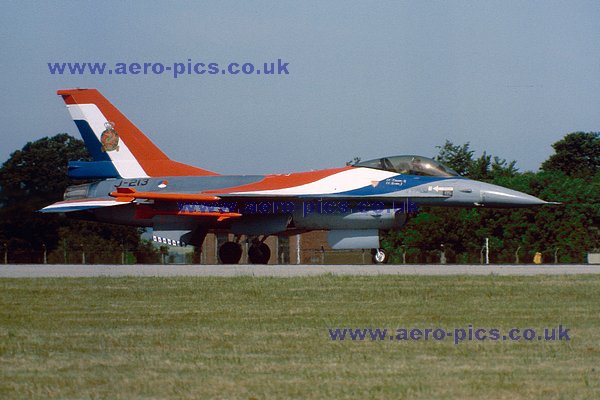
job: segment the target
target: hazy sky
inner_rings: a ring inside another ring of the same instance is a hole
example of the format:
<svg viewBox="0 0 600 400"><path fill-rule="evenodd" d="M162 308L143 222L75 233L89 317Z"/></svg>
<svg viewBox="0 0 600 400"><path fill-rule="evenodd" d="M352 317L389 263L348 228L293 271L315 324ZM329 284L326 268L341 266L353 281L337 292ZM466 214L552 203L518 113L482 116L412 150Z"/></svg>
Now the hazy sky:
<svg viewBox="0 0 600 400"><path fill-rule="evenodd" d="M516 161L521 170L535 170L553 152L550 145L572 131L600 131L600 1L525 1L299 2L13 2L0 2L1 162L27 142L64 131L80 137L56 90L75 87L96 87L173 159L223 173L280 173L340 166L357 155L365 159L386 155L411 154L434 156L447 138L457 144L469 142L478 155L483 151ZM170 75L50 75L47 62L167 63L192 62L242 63L288 62L289 75L185 75L175 79Z"/></svg>

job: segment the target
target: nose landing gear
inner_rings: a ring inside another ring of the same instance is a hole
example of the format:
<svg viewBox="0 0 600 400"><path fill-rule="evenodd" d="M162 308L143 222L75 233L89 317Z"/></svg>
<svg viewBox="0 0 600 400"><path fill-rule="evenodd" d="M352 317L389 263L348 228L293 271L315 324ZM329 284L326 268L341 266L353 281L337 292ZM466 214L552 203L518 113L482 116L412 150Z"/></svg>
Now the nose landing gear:
<svg viewBox="0 0 600 400"><path fill-rule="evenodd" d="M389 255L384 249L380 248L378 249L373 249L371 250L373 262L376 264L387 264L389 260Z"/></svg>

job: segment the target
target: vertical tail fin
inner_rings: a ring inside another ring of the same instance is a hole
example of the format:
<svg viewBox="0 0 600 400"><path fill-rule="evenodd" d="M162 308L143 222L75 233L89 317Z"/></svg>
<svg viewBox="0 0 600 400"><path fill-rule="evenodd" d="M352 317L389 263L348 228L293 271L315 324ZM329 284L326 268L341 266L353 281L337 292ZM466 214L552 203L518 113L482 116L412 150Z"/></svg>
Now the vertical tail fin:
<svg viewBox="0 0 600 400"><path fill-rule="evenodd" d="M95 89L71 89L60 90L56 93L61 96L66 104L70 114L95 162L102 166L104 175L111 175L111 171L106 172L106 169L114 168L113 175L128 178L168 176L200 176L217 175L216 173L177 162L170 159L115 107Z"/></svg>

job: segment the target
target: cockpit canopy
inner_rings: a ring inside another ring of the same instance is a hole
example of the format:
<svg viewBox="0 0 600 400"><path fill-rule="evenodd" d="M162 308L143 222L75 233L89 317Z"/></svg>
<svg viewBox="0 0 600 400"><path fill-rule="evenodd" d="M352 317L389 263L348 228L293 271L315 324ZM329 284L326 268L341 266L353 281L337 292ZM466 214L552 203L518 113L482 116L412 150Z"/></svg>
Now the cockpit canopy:
<svg viewBox="0 0 600 400"><path fill-rule="evenodd" d="M353 166L358 167L364 167L377 169L409 175L434 176L446 177L453 176L460 176L457 172L433 159L425 157L413 155L402 155L400 156L394 156L375 159L358 163Z"/></svg>

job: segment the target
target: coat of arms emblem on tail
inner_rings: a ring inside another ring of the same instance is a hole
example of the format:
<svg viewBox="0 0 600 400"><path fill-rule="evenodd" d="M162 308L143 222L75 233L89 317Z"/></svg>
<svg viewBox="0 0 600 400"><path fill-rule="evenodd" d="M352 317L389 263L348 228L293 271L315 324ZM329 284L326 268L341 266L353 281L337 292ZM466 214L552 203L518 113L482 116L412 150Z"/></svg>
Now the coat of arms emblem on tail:
<svg viewBox="0 0 600 400"><path fill-rule="evenodd" d="M119 149L119 137L117 133L113 127L115 124L109 121L103 124L106 129L102 132L100 140L102 145L102 151L107 152L116 150L117 152Z"/></svg>

